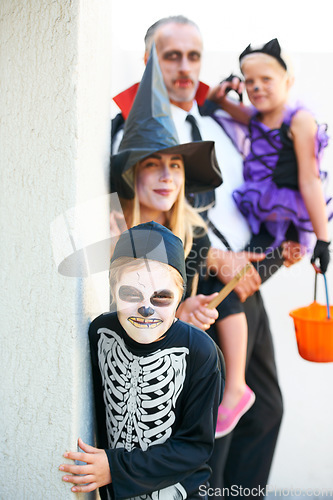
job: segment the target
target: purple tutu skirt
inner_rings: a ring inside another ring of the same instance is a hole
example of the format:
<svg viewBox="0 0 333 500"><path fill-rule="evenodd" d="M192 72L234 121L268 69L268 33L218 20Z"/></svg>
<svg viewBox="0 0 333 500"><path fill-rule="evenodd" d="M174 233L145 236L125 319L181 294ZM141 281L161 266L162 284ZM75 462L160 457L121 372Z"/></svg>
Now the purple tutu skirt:
<svg viewBox="0 0 333 500"><path fill-rule="evenodd" d="M292 190L288 188L278 188L274 182L269 179L260 182L259 186L257 182L248 182L239 189L234 192L234 198L240 210L247 220L254 234L258 234L262 223L264 223L268 231L275 239L271 246L276 247L286 240L286 233L291 223L294 225L298 233L299 242L311 251L315 241L312 224L300 192Z"/></svg>

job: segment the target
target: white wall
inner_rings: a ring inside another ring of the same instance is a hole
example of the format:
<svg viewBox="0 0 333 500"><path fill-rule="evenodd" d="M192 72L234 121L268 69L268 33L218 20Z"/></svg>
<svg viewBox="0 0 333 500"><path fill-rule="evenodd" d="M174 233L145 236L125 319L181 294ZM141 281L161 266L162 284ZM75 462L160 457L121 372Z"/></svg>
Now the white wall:
<svg viewBox="0 0 333 500"><path fill-rule="evenodd" d="M86 333L89 319L105 309L108 302L107 277L104 272L95 277L71 278L59 274L53 258L49 225L57 216L90 199L97 199L106 192L105 172L108 163L109 147L110 58L104 55L111 50L110 30L111 2L107 0L72 1L2 0L0 7L0 45L1 77L0 82L1 202L1 346L0 355L1 377L0 393L1 409L0 469L1 473L0 497L7 500L30 499L38 500L74 498L68 484L63 483L58 467L63 460L62 455L66 449L75 449L78 435L92 444L92 409L90 389L89 356ZM101 223L107 229L107 212L100 212ZM100 290L96 294L96 281Z"/></svg>
<svg viewBox="0 0 333 500"><path fill-rule="evenodd" d="M130 0L114 3L113 22L113 43L112 62L114 70L112 89L113 96L140 79L144 68L142 57L144 49L143 38L148 27L161 17L178 14L186 15L198 23L203 35L205 49L201 79L208 84L215 84L232 71L238 71L238 54L250 43L261 43L277 36L293 62L296 79L291 99L301 98L315 113L319 121L329 123L329 136L333 136L333 97L330 85L333 79L333 45L330 26L331 20L327 14L330 3L326 0L318 0L315 5L311 2L282 0L272 8L265 0L259 0L255 3L241 0L235 4L213 0L203 7L203 3L185 0L179 9L179 2L172 0L162 5L150 0L145 1L145 22L136 23L142 5L132 6L132 15L129 19L126 14ZM333 363L318 364L305 361L298 355L293 324L288 312L297 307L309 304L313 298L314 273L307 259L292 269L284 269L264 285L262 289L270 319L275 344L278 369L285 406L285 413L269 483L279 489L295 487L302 490L333 487L332 473L333 467L333 427L332 423L333 407L332 391ZM333 147L332 142L325 152L323 167L331 172L332 179ZM333 304L333 263L327 276ZM319 280L320 299L324 300L323 285ZM125 25L127 29L125 37L119 36ZM117 107L112 105L112 114L118 112ZM330 231L333 236L333 227L331 222Z"/></svg>

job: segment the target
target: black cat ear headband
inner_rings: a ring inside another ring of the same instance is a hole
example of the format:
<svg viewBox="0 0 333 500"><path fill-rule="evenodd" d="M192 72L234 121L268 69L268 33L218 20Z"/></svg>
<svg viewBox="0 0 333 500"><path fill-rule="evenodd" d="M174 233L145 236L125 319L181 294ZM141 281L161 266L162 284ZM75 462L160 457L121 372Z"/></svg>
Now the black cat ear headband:
<svg viewBox="0 0 333 500"><path fill-rule="evenodd" d="M240 65L243 58L247 55L254 53L263 53L271 56L275 58L284 69L287 70L287 66L285 62L281 56L281 47L276 37L268 42L260 48L252 48L250 43L246 49L239 55L239 59Z"/></svg>

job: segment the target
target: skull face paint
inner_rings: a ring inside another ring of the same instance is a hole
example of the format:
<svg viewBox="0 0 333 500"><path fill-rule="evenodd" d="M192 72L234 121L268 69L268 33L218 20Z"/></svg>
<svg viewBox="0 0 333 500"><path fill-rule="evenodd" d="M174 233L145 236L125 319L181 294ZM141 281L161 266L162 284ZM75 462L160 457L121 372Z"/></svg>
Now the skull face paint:
<svg viewBox="0 0 333 500"><path fill-rule="evenodd" d="M181 297L181 290L175 279L175 270L168 266L155 261L149 260L148 265L144 265L137 268L132 268L122 273L116 287L115 293L118 319L123 327L131 338L140 343L149 343L155 341L165 333L174 321L176 309Z"/></svg>

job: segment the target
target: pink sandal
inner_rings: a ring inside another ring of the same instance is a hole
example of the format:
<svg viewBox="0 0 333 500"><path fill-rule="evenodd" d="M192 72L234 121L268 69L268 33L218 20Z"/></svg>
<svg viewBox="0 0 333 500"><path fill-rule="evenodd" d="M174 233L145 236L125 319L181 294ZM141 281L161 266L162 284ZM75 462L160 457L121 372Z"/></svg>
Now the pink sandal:
<svg viewBox="0 0 333 500"><path fill-rule="evenodd" d="M236 426L241 417L251 408L255 401L255 395L253 391L247 386L246 387L244 393L239 402L233 409L226 408L221 403L218 409L218 416L216 429L215 434L215 439L220 438L226 435L232 431Z"/></svg>

